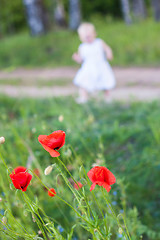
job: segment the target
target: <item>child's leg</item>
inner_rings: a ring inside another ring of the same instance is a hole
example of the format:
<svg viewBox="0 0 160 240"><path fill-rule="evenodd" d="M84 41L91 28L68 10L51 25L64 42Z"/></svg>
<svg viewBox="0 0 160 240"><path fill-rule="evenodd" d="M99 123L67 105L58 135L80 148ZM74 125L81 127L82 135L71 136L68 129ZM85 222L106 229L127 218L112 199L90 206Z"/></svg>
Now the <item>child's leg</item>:
<svg viewBox="0 0 160 240"><path fill-rule="evenodd" d="M105 90L105 98L106 98L110 95L110 91L109 90Z"/></svg>
<svg viewBox="0 0 160 240"><path fill-rule="evenodd" d="M84 103L88 101L88 93L85 89L81 88L79 88L79 96L77 100L77 103Z"/></svg>
<svg viewBox="0 0 160 240"><path fill-rule="evenodd" d="M110 91L109 90L105 90L104 96L105 102L110 103L112 100L110 95Z"/></svg>

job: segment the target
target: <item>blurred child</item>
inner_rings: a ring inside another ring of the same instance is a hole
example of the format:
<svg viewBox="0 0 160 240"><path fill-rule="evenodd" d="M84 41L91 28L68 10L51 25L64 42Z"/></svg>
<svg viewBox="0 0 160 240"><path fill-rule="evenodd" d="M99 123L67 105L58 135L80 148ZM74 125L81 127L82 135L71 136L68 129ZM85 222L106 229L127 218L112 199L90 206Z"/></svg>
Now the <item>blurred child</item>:
<svg viewBox="0 0 160 240"><path fill-rule="evenodd" d="M105 98L107 102L109 99L109 92L115 85L115 78L112 70L107 60L112 60L113 57L111 48L102 40L96 37L96 33L94 25L90 23L84 23L79 26L78 30L78 34L80 39L82 43L79 47L78 52L74 53L72 57L76 62L82 64L73 81L75 85L79 87L79 96L77 100L78 103L85 103L88 99L88 93L92 93L98 90L105 90Z"/></svg>

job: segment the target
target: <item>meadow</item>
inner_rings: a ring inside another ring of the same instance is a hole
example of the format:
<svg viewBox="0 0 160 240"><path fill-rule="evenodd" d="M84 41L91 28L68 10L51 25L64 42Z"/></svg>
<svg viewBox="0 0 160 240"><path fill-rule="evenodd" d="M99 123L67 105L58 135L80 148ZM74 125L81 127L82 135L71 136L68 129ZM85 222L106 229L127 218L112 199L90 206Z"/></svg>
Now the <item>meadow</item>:
<svg viewBox="0 0 160 240"><path fill-rule="evenodd" d="M75 64L71 58L72 54L77 50L80 43L77 33L70 31L67 29L54 29L46 35L39 37L31 37L28 32L24 32L14 35L1 38L0 51L0 69L12 70L18 67L25 67L29 68L34 67L48 67L71 66ZM97 16L93 16L90 21L94 23L97 30L98 37L100 37L110 45L113 50L114 58L111 64L118 66L152 66L156 67L159 66L160 60L160 44L159 39L160 25L150 20L140 22L127 26L121 21L114 21L110 18L104 17L103 19Z"/></svg>
<svg viewBox="0 0 160 240"><path fill-rule="evenodd" d="M0 135L5 137L6 141L0 148L0 214L1 218L0 229L0 239L66 239L70 240L105 239L119 240L130 239L156 240L160 239L160 213L159 190L160 186L159 175L160 168L159 157L160 133L160 102L144 103L123 103L117 102L107 105L103 102L91 101L84 105L79 105L70 97L43 99L14 99L0 96L0 115ZM97 186L91 193L89 189L91 184L86 174L95 164L107 167L116 177L117 181L112 187L109 193L103 191L103 187ZM56 130L62 130L66 132L66 144L59 150L61 163L57 158L53 158L39 145L38 136L42 134L47 135ZM18 166L27 166L32 170L33 179L25 194L20 190L15 189L9 177L9 172ZM83 184L82 189L75 190L72 186L73 182L70 176L71 172L72 177ZM57 193L55 197L49 197L42 182L49 188L54 187ZM44 170L53 163L53 169L50 175L45 175ZM65 204L60 198L71 204L74 209ZM75 198L82 195L80 202ZM35 169L39 169L37 178ZM119 219L118 225L115 216ZM67 173L65 167L70 171Z"/></svg>

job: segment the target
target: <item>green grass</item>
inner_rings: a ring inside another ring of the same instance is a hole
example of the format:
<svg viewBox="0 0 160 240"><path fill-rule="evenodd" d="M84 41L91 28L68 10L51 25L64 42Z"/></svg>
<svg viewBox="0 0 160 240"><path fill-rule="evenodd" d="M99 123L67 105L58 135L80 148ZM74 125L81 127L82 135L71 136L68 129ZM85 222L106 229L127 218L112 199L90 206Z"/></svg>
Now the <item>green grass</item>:
<svg viewBox="0 0 160 240"><path fill-rule="evenodd" d="M35 86L40 88L41 87L45 87L62 86L70 86L71 82L72 84L72 79L44 79L46 80L40 79L26 79L28 80L24 79L0 79L0 85L4 85L19 86Z"/></svg>
<svg viewBox="0 0 160 240"><path fill-rule="evenodd" d="M1 39L0 50L0 68L5 68L8 70L23 66L26 67L49 67L70 66L75 65L71 58L72 54L76 51L80 43L77 33L66 30L53 30L53 31L44 36L31 38L28 33L21 33L14 36L11 36ZM98 36L108 43L112 47L114 55L113 65L124 66L134 65L137 66L159 66L160 60L160 43L159 39L160 25L150 20L148 20L128 26L121 22L116 22L108 21L107 18L101 18L95 17L92 22L95 24L97 30Z"/></svg>
<svg viewBox="0 0 160 240"><path fill-rule="evenodd" d="M9 166L13 168L19 165L26 165L32 151L38 161L39 165L35 162L32 163L32 169L39 166L42 171L49 165L55 161L42 149L37 140L38 134L48 134L58 129L66 131L66 143L63 149L60 150L61 157L68 167L72 166L72 174L76 177L81 174L80 163L82 161L87 171L91 168L92 164L98 161L103 165L109 168L115 175L117 179L117 184L113 185L112 189L109 195L118 214L121 209L126 209L126 215L130 220L127 221L129 229L132 234L132 239L138 240L141 233L144 239L156 240L160 239L159 225L160 211L159 195L160 181L159 173L160 169L159 155L160 137L160 102L146 103L134 103L125 105L118 103L107 105L103 103L91 102L82 106L75 103L72 98L63 98L39 100L27 99L12 99L0 96L0 135L5 136L6 140L5 144L0 146L0 150ZM50 199L46 199L44 190L33 180L32 187L34 194L34 198L38 198L41 205L45 210L49 216L53 216L65 229L69 229L74 224L76 220L68 209L57 201L53 203ZM6 199L10 198L11 209L21 223L28 227L28 231L35 229L34 224L25 211L24 212L25 205L19 205L18 195L13 193L9 186L8 180L2 182L3 176L6 180L6 171L1 161L1 176L0 197L4 198L2 192L6 193ZM59 194L64 195L67 201L71 200L72 198L63 187L61 178L55 169L53 175L47 177L47 183L49 187L53 183ZM81 230L80 226L75 228L75 233L79 240L85 240L90 238L87 232ZM69 160L66 154L67 148L71 149L72 154ZM61 114L64 118L62 122L58 120ZM114 233L113 234L113 239L119 239ZM16 212L16 206L20 206L18 212ZM67 220L62 214L62 211L67 216ZM29 217L25 219L23 212ZM95 193L98 194L98 186ZM20 211L23 216L20 219ZM42 180L46 180L42 175Z"/></svg>

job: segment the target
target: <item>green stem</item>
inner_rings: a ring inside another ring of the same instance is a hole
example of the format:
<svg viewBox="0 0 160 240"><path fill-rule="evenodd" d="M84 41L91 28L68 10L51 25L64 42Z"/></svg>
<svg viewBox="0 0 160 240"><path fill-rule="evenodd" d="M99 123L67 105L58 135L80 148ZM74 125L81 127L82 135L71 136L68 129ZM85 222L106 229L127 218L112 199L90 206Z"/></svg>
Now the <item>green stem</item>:
<svg viewBox="0 0 160 240"><path fill-rule="evenodd" d="M78 212L67 202L58 196L55 196L59 199L71 208L83 221L87 222L90 226L94 227L92 224L80 215L79 212Z"/></svg>
<svg viewBox="0 0 160 240"><path fill-rule="evenodd" d="M106 202L114 217L118 224L118 226L122 228L125 235L127 239L128 237L127 235L129 234L126 234L126 233L123 228L118 219L114 211L111 206L111 205L106 197L104 193L104 190L102 186L101 188L102 194ZM128 232L127 227L126 230ZM131 240L130 237L129 235L129 238Z"/></svg>

